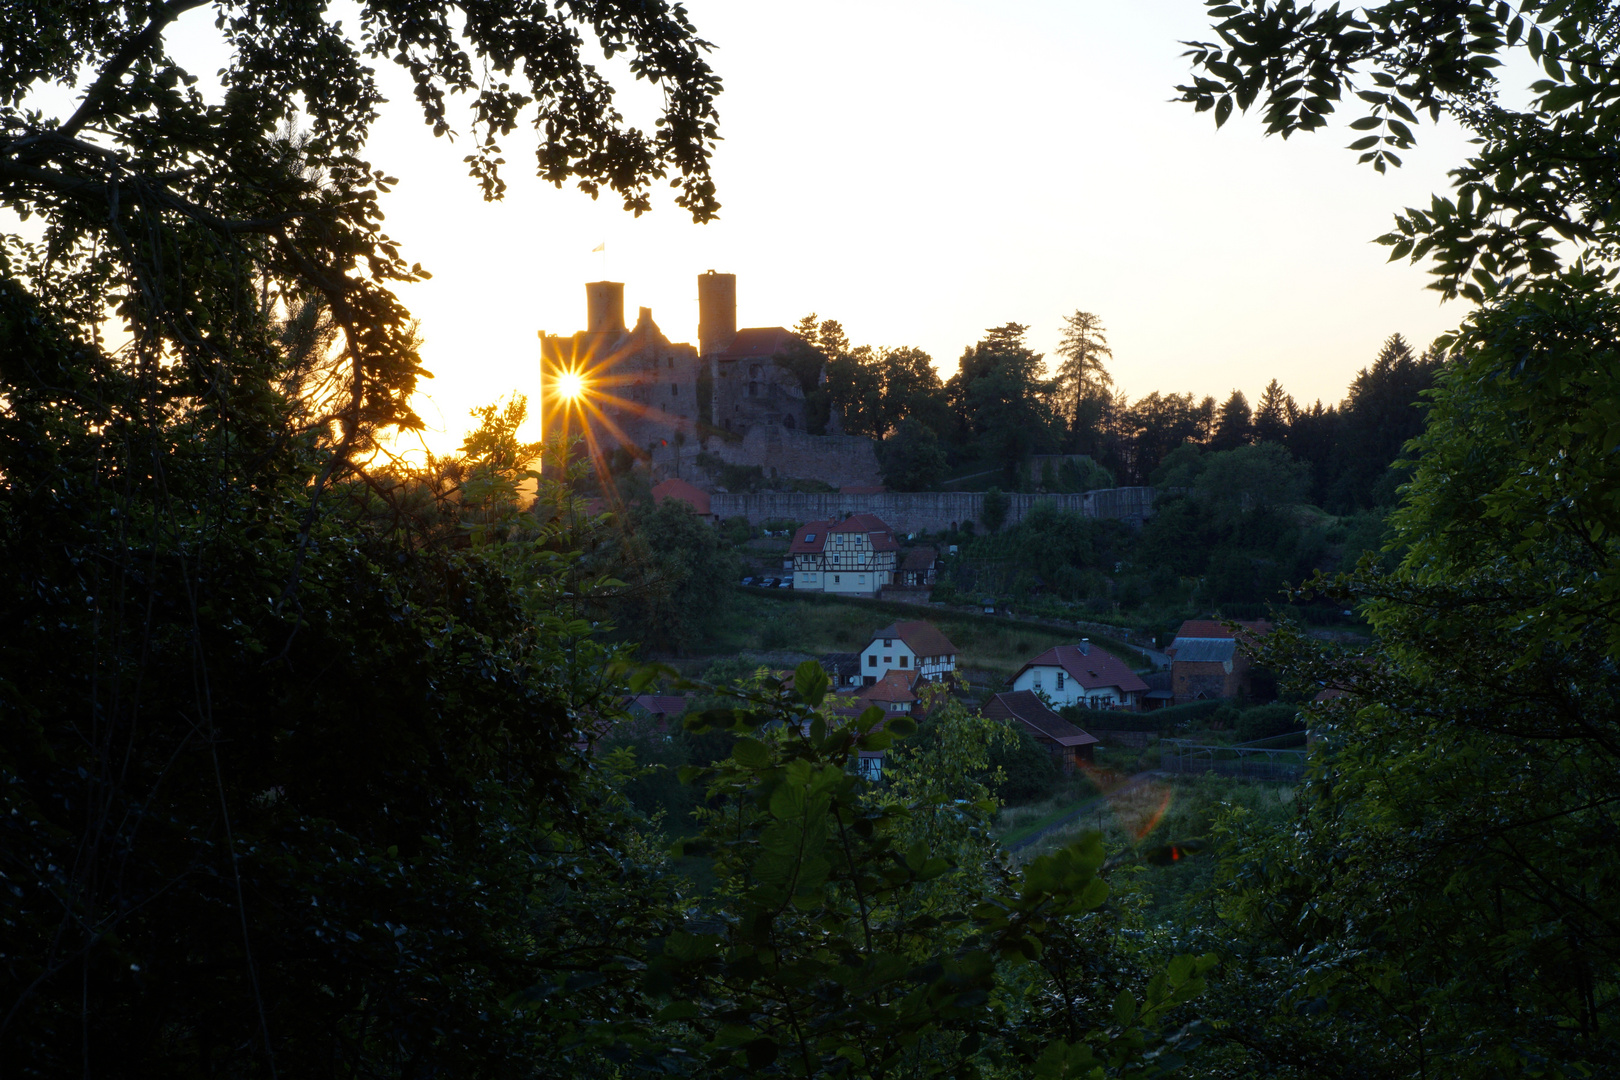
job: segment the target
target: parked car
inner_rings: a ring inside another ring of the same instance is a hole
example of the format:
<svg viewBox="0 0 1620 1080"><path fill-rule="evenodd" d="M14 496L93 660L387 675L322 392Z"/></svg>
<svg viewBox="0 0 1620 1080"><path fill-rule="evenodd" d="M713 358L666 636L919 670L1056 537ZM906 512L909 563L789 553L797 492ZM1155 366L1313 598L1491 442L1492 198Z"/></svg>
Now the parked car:
<svg viewBox="0 0 1620 1080"><path fill-rule="evenodd" d="M759 583L761 587L770 588L775 586L777 582L776 578L772 576L767 576L760 579Z"/></svg>
<svg viewBox="0 0 1620 1080"><path fill-rule="evenodd" d="M780 580L778 588L788 588L790 589L794 587L793 579L789 577L785 577Z"/></svg>
<svg viewBox="0 0 1620 1080"><path fill-rule="evenodd" d="M754 584L754 579L751 575L743 578L740 583L743 586L750 586Z"/></svg>

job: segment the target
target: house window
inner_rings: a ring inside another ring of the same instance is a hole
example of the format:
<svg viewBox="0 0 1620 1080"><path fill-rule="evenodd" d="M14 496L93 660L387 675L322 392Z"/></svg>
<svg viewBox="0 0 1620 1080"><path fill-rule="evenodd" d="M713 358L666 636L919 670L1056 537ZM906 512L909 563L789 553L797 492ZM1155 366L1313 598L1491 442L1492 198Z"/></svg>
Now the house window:
<svg viewBox="0 0 1620 1080"><path fill-rule="evenodd" d="M1033 686L1038 689L1042 687L1042 674L1040 670L1036 669L1033 676Z"/></svg>
<svg viewBox="0 0 1620 1080"><path fill-rule="evenodd" d="M868 655L868 666L875 668L877 665L877 655Z"/></svg>
<svg viewBox="0 0 1620 1080"><path fill-rule="evenodd" d="M841 575L835 574L834 577L834 583L841 583Z"/></svg>
<svg viewBox="0 0 1620 1080"><path fill-rule="evenodd" d="M1064 671L1058 671L1055 676L1057 690L1061 691L1065 689L1065 681L1066 677Z"/></svg>
<svg viewBox="0 0 1620 1080"><path fill-rule="evenodd" d="M889 665L893 664L893 656L884 656L883 660L885 665Z"/></svg>
<svg viewBox="0 0 1620 1080"><path fill-rule="evenodd" d="M898 662L898 666L903 669L908 667L908 657L901 655Z"/></svg>
<svg viewBox="0 0 1620 1080"><path fill-rule="evenodd" d="M888 638L883 639L884 647L892 647L892 639L886 639Z"/></svg>

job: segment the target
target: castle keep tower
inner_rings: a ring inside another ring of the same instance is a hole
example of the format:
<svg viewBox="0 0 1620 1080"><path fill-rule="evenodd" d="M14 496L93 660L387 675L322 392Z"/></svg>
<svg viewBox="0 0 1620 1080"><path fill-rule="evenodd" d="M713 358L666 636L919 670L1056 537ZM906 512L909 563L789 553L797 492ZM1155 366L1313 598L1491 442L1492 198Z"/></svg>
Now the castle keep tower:
<svg viewBox="0 0 1620 1080"><path fill-rule="evenodd" d="M730 345L736 334L736 275L727 273L723 274L711 270L698 277L699 316L699 353L706 357L724 350Z"/></svg>

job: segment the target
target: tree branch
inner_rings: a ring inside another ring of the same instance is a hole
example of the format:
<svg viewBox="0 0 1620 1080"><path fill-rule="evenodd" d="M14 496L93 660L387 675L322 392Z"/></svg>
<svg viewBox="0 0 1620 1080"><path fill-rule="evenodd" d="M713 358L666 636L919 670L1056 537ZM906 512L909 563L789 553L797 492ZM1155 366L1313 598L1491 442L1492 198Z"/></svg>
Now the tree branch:
<svg viewBox="0 0 1620 1080"><path fill-rule="evenodd" d="M147 49L157 42L168 25L185 12L204 5L209 0L172 0L167 4L156 8L148 25L130 39L106 63L77 110L59 130L60 134L71 137L97 116L101 107L120 78Z"/></svg>

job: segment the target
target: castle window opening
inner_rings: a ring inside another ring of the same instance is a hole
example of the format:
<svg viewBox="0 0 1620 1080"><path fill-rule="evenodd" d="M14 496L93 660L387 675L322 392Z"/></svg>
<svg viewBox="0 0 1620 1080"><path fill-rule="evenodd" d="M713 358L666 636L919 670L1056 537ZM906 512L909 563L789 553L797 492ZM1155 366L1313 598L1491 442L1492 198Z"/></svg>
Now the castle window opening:
<svg viewBox="0 0 1620 1080"><path fill-rule="evenodd" d="M672 383L670 387L672 397L678 397L678 384Z"/></svg>
<svg viewBox="0 0 1620 1080"><path fill-rule="evenodd" d="M750 382L749 384L748 393L750 397L754 397L758 396L758 382Z"/></svg>

